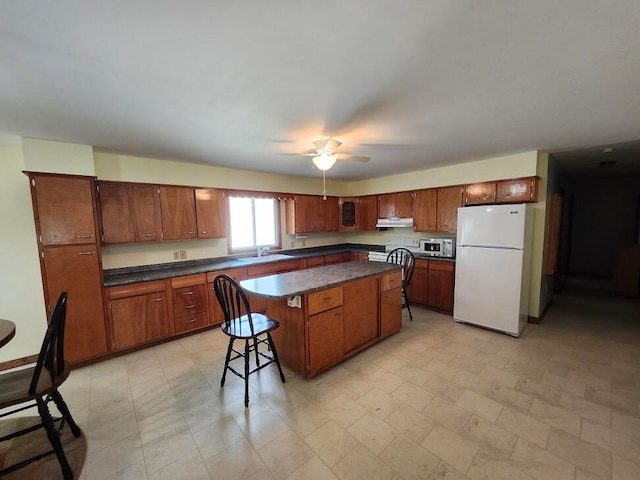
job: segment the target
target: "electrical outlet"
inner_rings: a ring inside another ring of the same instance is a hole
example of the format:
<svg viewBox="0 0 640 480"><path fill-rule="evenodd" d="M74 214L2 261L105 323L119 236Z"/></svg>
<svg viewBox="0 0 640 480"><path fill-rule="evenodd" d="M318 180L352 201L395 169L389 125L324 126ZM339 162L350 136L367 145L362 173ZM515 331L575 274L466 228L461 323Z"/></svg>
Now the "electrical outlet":
<svg viewBox="0 0 640 480"><path fill-rule="evenodd" d="M174 250L173 255L174 260L179 260L180 256L179 251L175 251Z"/></svg>
<svg viewBox="0 0 640 480"><path fill-rule="evenodd" d="M181 250L180 249L179 254L180 259L185 259L187 258L187 254L186 250Z"/></svg>
<svg viewBox="0 0 640 480"><path fill-rule="evenodd" d="M302 241L302 245L303 247L306 246L306 240L303 239Z"/></svg>

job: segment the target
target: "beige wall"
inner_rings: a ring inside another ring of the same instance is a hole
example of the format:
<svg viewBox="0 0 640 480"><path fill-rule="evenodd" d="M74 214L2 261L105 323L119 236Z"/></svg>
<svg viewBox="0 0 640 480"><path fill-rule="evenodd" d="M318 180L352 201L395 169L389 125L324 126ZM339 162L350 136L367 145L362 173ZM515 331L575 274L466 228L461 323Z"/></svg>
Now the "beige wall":
<svg viewBox="0 0 640 480"><path fill-rule="evenodd" d="M0 266L0 318L13 320L16 324L16 334L13 340L0 349L0 363L14 359L36 354L40 347L46 327L46 318L35 230L28 177L21 171L26 170L22 148L0 148Z"/></svg>
<svg viewBox="0 0 640 480"><path fill-rule="evenodd" d="M61 173L94 176L95 172L93 161L93 150L91 146L74 144L54 141L30 138L22 138L22 147L24 155L24 159L25 169L29 171L52 173Z"/></svg>
<svg viewBox="0 0 640 480"><path fill-rule="evenodd" d="M529 316L538 317L550 299L550 295L546 296L540 293L544 290L550 293L550 287L547 283L551 280L546 276L543 277L542 272L544 249L544 242L546 218L546 206L548 171L548 153L539 153L537 157L537 168L536 173L540 178L538 186L538 201L534 206L534 218L533 245L531 269L531 278L529 304Z"/></svg>

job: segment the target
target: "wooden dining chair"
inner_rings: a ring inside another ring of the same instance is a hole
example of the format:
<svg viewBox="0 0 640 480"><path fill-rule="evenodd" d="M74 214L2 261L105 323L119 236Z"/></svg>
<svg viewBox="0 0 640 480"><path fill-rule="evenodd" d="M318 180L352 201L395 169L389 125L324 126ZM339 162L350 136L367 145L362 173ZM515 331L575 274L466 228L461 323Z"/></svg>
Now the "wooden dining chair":
<svg viewBox="0 0 640 480"><path fill-rule="evenodd" d="M415 266L415 258L412 252L405 248L401 247L393 250L387 255L387 262L396 264L402 266L403 270L402 293L403 300L402 309L406 308L409 314L410 320L413 321L412 314L407 293L407 287L410 283L412 278Z"/></svg>
<svg viewBox="0 0 640 480"><path fill-rule="evenodd" d="M273 363L277 365L281 380L285 384L285 377L281 367L276 348L270 332L279 327L279 322L259 313L251 312L249 301L244 291L232 277L223 274L218 276L214 279L214 292L224 314L224 321L221 327L222 331L230 337L220 387L224 387L227 370L244 379L245 385L245 407L248 407L249 399L248 391L249 385L249 375ZM244 358L244 375L230 366L230 362L239 358ZM244 351L238 351L233 348L235 340L245 340ZM272 353L271 357L259 351L259 344L267 344ZM253 350L255 354L256 368L250 371L250 354ZM260 357L268 361L261 364ZM258 338L264 334L266 338Z"/></svg>
<svg viewBox="0 0 640 480"><path fill-rule="evenodd" d="M25 369L14 371L0 375L0 409L20 406L0 415L1 418L36 406L41 419L40 423L6 435L0 438L0 442L9 440L44 428L53 450L37 454L30 458L0 470L0 478L4 475L24 467L49 455L56 453L64 480L72 480L74 476L61 443L61 432L67 422L75 438L81 436L81 431L73 419L58 389L70 374L70 367L64 359L64 334L67 300L67 292L63 292L59 297L48 326L35 366ZM62 416L54 421L51 415L48 405L52 400Z"/></svg>

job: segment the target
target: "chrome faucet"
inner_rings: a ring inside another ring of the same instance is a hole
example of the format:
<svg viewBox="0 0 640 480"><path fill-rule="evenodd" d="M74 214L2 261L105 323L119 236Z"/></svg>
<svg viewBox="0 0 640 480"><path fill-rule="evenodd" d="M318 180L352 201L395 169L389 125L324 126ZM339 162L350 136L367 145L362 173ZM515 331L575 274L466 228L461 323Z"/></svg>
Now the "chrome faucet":
<svg viewBox="0 0 640 480"><path fill-rule="evenodd" d="M259 247L257 250L257 257L261 257L264 253L264 252L269 250L269 247L265 246L266 247Z"/></svg>

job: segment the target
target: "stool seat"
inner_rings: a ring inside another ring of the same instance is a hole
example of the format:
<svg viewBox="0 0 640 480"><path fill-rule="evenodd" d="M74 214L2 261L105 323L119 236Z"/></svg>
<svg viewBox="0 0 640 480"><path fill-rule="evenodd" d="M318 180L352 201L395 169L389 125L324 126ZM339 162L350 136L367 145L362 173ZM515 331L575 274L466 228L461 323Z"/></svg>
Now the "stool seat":
<svg viewBox="0 0 640 480"><path fill-rule="evenodd" d="M222 331L226 334L241 339L249 339L275 329L279 327L279 322L270 318L263 314L253 312L251 316L253 327L253 333L247 314L240 317L238 322L234 322L229 324L223 323L221 327Z"/></svg>

